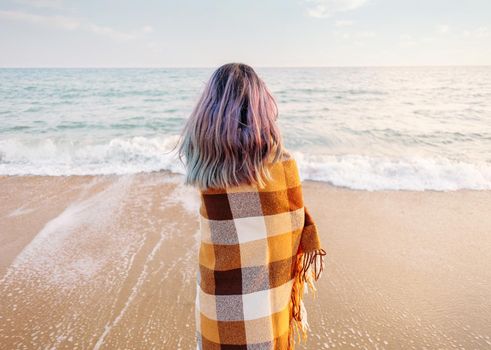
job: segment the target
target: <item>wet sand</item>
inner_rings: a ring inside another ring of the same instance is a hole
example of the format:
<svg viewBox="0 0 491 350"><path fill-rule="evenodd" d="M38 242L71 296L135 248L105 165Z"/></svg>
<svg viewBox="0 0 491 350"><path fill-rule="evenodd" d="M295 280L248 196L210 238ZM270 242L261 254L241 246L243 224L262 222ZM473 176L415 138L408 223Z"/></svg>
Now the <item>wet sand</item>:
<svg viewBox="0 0 491 350"><path fill-rule="evenodd" d="M0 177L0 349L32 349L45 348L68 349L194 349L194 302L199 232L197 219L198 197L193 189L181 186L181 177L168 173L153 173L124 176L16 177ZM332 187L324 183L306 182L304 186L305 201L317 222L328 257L315 300L309 295L306 300L312 332L307 343L298 349L346 348L371 349L491 349L491 191L420 192L402 191L358 191Z"/></svg>

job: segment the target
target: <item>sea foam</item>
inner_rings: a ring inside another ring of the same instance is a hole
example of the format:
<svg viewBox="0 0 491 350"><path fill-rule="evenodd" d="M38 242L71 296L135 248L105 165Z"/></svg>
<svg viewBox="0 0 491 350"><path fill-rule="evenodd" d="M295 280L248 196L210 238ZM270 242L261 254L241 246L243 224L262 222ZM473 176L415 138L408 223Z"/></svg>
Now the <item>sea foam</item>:
<svg viewBox="0 0 491 350"><path fill-rule="evenodd" d="M65 140L46 139L40 140L12 139L0 140L0 175L93 175L130 174L166 170L179 174L184 174L184 167L177 157L175 147L178 137L139 137L115 138L102 142L98 141L76 143ZM466 189L487 190L491 189L491 164L484 162L467 162L451 160L443 157L402 157L396 158L348 154L342 155L312 155L294 150L293 155L297 161L302 179L328 182L332 185L364 190L451 190Z"/></svg>
<svg viewBox="0 0 491 350"><path fill-rule="evenodd" d="M299 152L295 152L302 179L306 179L329 182L333 185L355 189L370 190L451 190L465 189L486 190L491 189L491 163L468 163L460 161L454 161L441 157L433 158L411 157L402 157L398 159L383 157L352 155L335 156L331 155L319 156L307 156Z"/></svg>

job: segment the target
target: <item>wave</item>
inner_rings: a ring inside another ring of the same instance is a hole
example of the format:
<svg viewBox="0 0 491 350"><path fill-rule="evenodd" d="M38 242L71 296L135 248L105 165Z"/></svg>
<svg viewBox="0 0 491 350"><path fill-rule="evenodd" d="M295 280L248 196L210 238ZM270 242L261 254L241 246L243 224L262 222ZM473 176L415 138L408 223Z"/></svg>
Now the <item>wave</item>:
<svg viewBox="0 0 491 350"><path fill-rule="evenodd" d="M0 141L0 175L48 175L52 176L71 175L97 175L126 174L164 170L168 170L178 173L183 173L184 169L177 158L175 152L171 152L178 140L178 136L168 137L149 137L137 136L129 138L118 138L88 141L50 138L38 139L12 138Z"/></svg>
<svg viewBox="0 0 491 350"><path fill-rule="evenodd" d="M358 155L347 155L337 156L333 155L315 156L310 156L297 152L293 152L298 162L302 178L311 180L324 181L336 186L347 187L353 189L368 190L372 191L377 190L436 190L441 191L465 189L484 190L491 190L491 164L483 162L473 163L452 160L442 157L433 158L415 157L401 157L397 159L386 157Z"/></svg>
<svg viewBox="0 0 491 350"><path fill-rule="evenodd" d="M88 141L50 138L40 139L13 138L0 140L0 175L48 175L52 176L71 175L97 175L126 174L167 170L176 173L184 174L184 168L173 149L178 140L177 136L148 137L138 136L127 138L118 137L102 140L92 139ZM442 157L425 158L421 157L405 157L393 158L377 156L355 155L311 155L296 151L291 151L298 162L301 179L329 182L331 185L363 190L438 190L442 191L464 189L491 190L491 163L472 163L452 160Z"/></svg>

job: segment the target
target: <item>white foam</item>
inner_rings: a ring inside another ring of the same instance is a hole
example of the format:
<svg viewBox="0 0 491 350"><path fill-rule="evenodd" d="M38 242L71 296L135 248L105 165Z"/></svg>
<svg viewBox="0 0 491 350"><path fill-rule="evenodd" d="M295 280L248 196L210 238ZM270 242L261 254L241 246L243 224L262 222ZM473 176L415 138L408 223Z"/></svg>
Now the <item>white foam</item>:
<svg viewBox="0 0 491 350"><path fill-rule="evenodd" d="M470 163L450 160L442 157L429 158L417 157L403 157L395 159L384 157L353 155L336 156L332 155L318 156L310 156L297 152L293 152L299 166L299 171L302 179L330 182L332 185L364 190L451 190L466 189L487 190L491 189L491 163Z"/></svg>
<svg viewBox="0 0 491 350"><path fill-rule="evenodd" d="M94 138L88 140L75 142L68 139L58 139L48 138L42 139L12 138L0 140L0 175L48 175L52 176L69 175L97 175L120 174L131 174L142 172L158 171L164 169L179 173L183 173L183 167L177 157L176 152L171 152L178 139L178 136L159 137L146 137L139 136L128 138L116 138L101 140Z"/></svg>
<svg viewBox="0 0 491 350"><path fill-rule="evenodd" d="M15 209L6 216L9 217L14 217L23 215L28 214L36 210L32 208L26 208L26 205L24 205L20 207Z"/></svg>
<svg viewBox="0 0 491 350"><path fill-rule="evenodd" d="M178 184L170 195L169 198L168 203L175 203L179 204L190 214L194 215L198 213L200 205L201 204L198 192L194 187L188 186L182 184Z"/></svg>
<svg viewBox="0 0 491 350"><path fill-rule="evenodd" d="M97 230L107 225L119 206L121 201L133 179L129 175L119 178L106 189L90 197L73 202L62 212L46 224L33 239L16 257L9 267L3 280L9 280L12 274L20 273L33 276L44 276L46 281L61 287L71 287L77 282L89 280L96 273L105 262L84 252L78 251L76 241L82 238L86 239L91 235L98 236ZM86 229L83 237L77 236L77 230L83 227ZM93 185L98 182L93 181Z"/></svg>
<svg viewBox="0 0 491 350"><path fill-rule="evenodd" d="M155 257L157 252L159 251L161 247L163 242L168 238L163 229L160 233L160 238L146 258L143 267L143 269L138 278L136 282L133 286L130 294L125 302L123 307L116 316L116 317L105 325L103 333L100 336L94 346L94 350L100 349L104 342L107 336L112 330L122 319L124 315L125 315L131 304L140 292L142 286L150 273L149 264Z"/></svg>
<svg viewBox="0 0 491 350"><path fill-rule="evenodd" d="M184 174L184 168L173 149L178 140L178 136L168 136L117 138L98 140L94 137L89 140L75 142L65 139L19 139L13 138L0 140L0 175L91 175L130 174L166 170L179 174ZM325 181L337 186L366 190L451 190L466 189L487 190L491 189L491 162L470 162L451 160L440 156L428 157L415 156L411 157L389 157L370 155L349 154L341 155L313 155L298 152L293 152L298 162L302 179ZM195 203L183 193L186 200L186 208L191 211L195 210Z"/></svg>

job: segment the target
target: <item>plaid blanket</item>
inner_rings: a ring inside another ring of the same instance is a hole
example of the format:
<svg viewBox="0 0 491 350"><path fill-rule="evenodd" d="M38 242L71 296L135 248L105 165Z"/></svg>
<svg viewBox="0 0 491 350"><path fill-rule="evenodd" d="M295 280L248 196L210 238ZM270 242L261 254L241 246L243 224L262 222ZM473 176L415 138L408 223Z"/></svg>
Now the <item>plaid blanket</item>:
<svg viewBox="0 0 491 350"><path fill-rule="evenodd" d="M294 349L296 332L300 340L305 340L309 328L306 311L302 301L305 286L312 291L316 290L313 282L318 280L322 272L325 252L321 247L316 225L304 204L301 184L295 159L288 157L268 165L273 179L262 188L248 185L224 189L210 189L201 191L200 224L201 236L195 310L196 330L198 349Z"/></svg>

